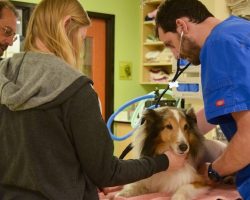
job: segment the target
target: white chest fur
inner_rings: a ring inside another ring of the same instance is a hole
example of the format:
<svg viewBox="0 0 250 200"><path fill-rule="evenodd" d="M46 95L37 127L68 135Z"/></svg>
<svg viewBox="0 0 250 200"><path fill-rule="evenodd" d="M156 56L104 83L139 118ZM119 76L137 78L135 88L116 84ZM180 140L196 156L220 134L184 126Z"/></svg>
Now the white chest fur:
<svg viewBox="0 0 250 200"><path fill-rule="evenodd" d="M158 173L142 181L145 187L151 192L166 192L173 193L180 187L186 184L187 184L191 183L195 181L197 177L197 173L193 167L189 164L187 163L181 170L170 172L169 171Z"/></svg>

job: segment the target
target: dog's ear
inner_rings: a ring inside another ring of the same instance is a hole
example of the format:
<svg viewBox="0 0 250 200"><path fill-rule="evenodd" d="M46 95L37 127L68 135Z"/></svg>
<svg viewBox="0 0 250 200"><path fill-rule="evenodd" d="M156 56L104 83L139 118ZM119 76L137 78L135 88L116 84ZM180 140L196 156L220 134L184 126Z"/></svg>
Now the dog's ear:
<svg viewBox="0 0 250 200"><path fill-rule="evenodd" d="M148 120L152 117L150 116L155 114L155 111L152 109L146 109L143 114L143 116L145 120Z"/></svg>
<svg viewBox="0 0 250 200"><path fill-rule="evenodd" d="M161 120L161 118L157 112L158 111L156 111L152 109L148 109L144 112L143 117L144 121L146 122L147 126L152 126L156 122Z"/></svg>
<svg viewBox="0 0 250 200"><path fill-rule="evenodd" d="M153 118L151 117L155 115L155 111L151 109L148 109L144 111L142 117L141 118L140 125L143 125L147 120L147 123L151 123L153 119Z"/></svg>
<svg viewBox="0 0 250 200"><path fill-rule="evenodd" d="M143 125L146 120L145 117L142 117L140 121L140 125Z"/></svg>
<svg viewBox="0 0 250 200"><path fill-rule="evenodd" d="M144 129L145 137L143 145L141 152L141 156L153 156L155 152L155 138L157 138L158 134L162 128L163 120L161 115L157 110L149 109L144 112L143 116L145 120L144 124Z"/></svg>
<svg viewBox="0 0 250 200"><path fill-rule="evenodd" d="M190 132L189 139L190 143L194 145L190 145L190 153L192 157L193 157L195 161L201 153L200 149L201 150L203 145L204 137L200 132L197 125L197 118L195 112L193 108L190 108L185 111L187 123L189 124L189 134Z"/></svg>
<svg viewBox="0 0 250 200"><path fill-rule="evenodd" d="M197 124L197 118L195 112L193 108L188 108L190 109L187 109L184 111L188 119L190 119L192 122Z"/></svg>

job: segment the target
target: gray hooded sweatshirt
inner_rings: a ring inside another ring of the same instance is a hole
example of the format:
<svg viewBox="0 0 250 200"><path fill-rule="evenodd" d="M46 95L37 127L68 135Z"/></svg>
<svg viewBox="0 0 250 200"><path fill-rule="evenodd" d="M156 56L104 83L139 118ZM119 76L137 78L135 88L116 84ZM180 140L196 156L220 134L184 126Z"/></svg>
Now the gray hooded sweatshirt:
<svg viewBox="0 0 250 200"><path fill-rule="evenodd" d="M168 160L164 154L152 158L147 157L136 160L120 160L113 155L113 144L101 115L97 96L91 85L92 81L81 74L55 55L32 52L15 54L12 58L1 61L0 66L0 200L12 200L10 199L27 200L45 199L54 200L93 200L98 199L97 188L126 184L135 181L149 177L155 173L168 169Z"/></svg>

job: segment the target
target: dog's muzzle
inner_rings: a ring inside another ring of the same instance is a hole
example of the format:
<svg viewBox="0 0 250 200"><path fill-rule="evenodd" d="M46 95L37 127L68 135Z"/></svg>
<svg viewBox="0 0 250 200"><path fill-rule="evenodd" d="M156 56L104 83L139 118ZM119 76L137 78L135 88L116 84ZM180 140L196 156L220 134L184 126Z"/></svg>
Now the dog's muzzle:
<svg viewBox="0 0 250 200"><path fill-rule="evenodd" d="M178 146L179 152L183 154L188 151L188 147L189 148L187 144L185 143L180 143Z"/></svg>

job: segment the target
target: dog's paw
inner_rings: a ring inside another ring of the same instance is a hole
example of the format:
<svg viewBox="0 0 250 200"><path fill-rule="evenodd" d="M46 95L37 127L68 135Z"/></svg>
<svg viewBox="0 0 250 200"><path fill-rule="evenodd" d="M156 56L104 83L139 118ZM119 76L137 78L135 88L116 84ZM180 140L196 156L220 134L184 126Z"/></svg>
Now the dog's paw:
<svg viewBox="0 0 250 200"><path fill-rule="evenodd" d="M128 197L137 196L139 195L148 193L148 191L144 186L144 185L137 182L135 183L129 184L124 186L124 188L115 195L117 196Z"/></svg>
<svg viewBox="0 0 250 200"><path fill-rule="evenodd" d="M115 197L121 196L124 197L129 197L133 196L132 192L129 190L123 189L123 190L117 193L116 193Z"/></svg>
<svg viewBox="0 0 250 200"><path fill-rule="evenodd" d="M185 195L181 194L174 194L171 198L171 200L187 200L187 197Z"/></svg>
<svg viewBox="0 0 250 200"><path fill-rule="evenodd" d="M137 193L136 186L138 185L134 184L127 184L129 185L125 185L122 190L121 189L118 193L117 192L115 196L118 197L116 196L128 197L135 196Z"/></svg>

